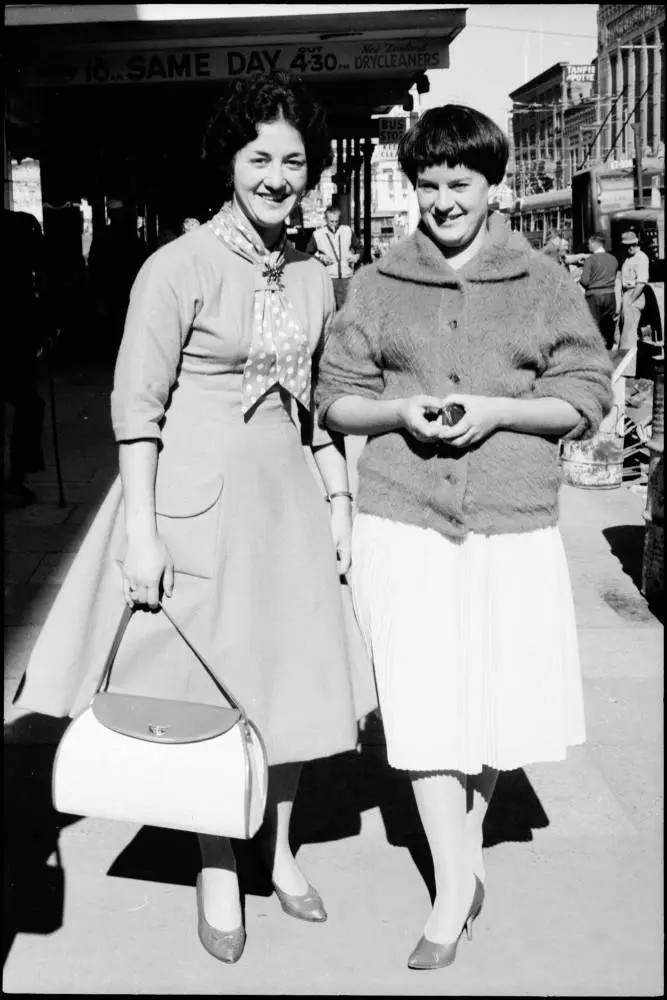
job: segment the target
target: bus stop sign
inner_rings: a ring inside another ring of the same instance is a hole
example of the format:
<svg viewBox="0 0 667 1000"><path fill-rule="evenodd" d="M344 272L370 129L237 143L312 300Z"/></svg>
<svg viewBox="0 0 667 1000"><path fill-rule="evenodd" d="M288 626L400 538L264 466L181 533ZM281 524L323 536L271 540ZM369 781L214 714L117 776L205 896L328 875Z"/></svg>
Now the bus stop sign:
<svg viewBox="0 0 667 1000"><path fill-rule="evenodd" d="M398 143L406 131L406 126L409 120L404 117L382 117L378 119L378 136L380 144L391 144Z"/></svg>

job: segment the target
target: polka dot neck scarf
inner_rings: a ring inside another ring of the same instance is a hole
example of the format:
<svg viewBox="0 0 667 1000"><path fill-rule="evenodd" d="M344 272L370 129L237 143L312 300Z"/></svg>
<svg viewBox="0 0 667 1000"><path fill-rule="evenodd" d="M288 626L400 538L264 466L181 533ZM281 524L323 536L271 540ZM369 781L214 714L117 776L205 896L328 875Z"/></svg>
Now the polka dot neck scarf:
<svg viewBox="0 0 667 1000"><path fill-rule="evenodd" d="M253 336L242 379L242 408L244 414L251 410L270 389L279 384L309 411L311 404L311 358L309 342L305 331L284 291L283 279L286 237L282 237L276 249L269 253L250 225L241 220L228 202L208 224L214 233L232 252L255 264L255 282L253 312Z"/></svg>

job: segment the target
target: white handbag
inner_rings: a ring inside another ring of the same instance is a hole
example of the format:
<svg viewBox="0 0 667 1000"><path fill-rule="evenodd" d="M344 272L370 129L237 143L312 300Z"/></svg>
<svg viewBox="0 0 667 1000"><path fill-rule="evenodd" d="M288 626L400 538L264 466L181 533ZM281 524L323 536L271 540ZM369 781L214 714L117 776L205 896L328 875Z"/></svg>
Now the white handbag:
<svg viewBox="0 0 667 1000"><path fill-rule="evenodd" d="M267 795L268 767L266 752L260 733L232 694L224 686L161 604L161 609L228 701L231 707L198 704L107 692L113 663L133 611L128 607L124 611L92 703L69 726L59 744L53 768L52 788L54 808L62 813L103 818L240 839L252 838L263 821Z"/></svg>

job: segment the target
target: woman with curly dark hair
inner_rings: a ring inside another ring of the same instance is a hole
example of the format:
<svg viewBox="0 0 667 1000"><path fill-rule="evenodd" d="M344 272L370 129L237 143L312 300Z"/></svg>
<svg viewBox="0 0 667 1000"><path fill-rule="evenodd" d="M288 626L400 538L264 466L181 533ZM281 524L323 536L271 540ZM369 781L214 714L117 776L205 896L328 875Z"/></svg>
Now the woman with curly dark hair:
<svg viewBox="0 0 667 1000"><path fill-rule="evenodd" d="M108 646L124 601L143 610L157 609L161 597L263 734L271 767L266 819L257 839L284 912L309 922L326 920L324 904L298 866L289 845L289 823L302 762L353 749L357 738L356 721L376 705L370 667L366 675L362 640L353 632L338 580L350 564L351 504L343 442L312 426L313 360L335 307L332 284L323 266L285 241L286 219L331 158L323 113L296 81L278 74L235 83L208 127L204 151L227 200L212 220L168 243L149 258L135 281L115 373L111 415L120 453L120 474L83 545L105 554L94 580L81 568L96 562L80 554L34 650L20 704L53 715L75 714L87 701L97 678L78 674L70 664L95 664ZM135 614L114 666L114 690L207 703L218 694L198 663L188 660L164 615ZM201 835L202 871L196 883L200 938L205 948L222 962L237 962L246 943L234 853L228 839ZM187 543L171 552L159 531L169 521L173 538L181 523ZM301 446L306 436L330 503L327 507ZM51 624L70 614L73 625L55 647Z"/></svg>

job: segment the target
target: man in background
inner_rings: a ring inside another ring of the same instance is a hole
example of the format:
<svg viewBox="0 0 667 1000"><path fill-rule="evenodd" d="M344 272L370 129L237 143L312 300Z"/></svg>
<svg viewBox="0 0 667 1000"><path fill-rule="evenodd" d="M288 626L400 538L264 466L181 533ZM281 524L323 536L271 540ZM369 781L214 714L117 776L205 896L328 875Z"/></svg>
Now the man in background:
<svg viewBox="0 0 667 1000"><path fill-rule="evenodd" d="M345 300L348 284L363 253L363 245L350 226L341 223L341 212L339 207L331 205L325 211L325 226L314 231L305 251L314 256L325 266L333 281L337 309L341 308Z"/></svg>
<svg viewBox="0 0 667 1000"><path fill-rule="evenodd" d="M621 296L620 341L620 350L630 350L637 345L641 315L645 305L644 289L649 279L649 258L640 248L637 234L630 230L622 233L621 240L625 254L620 273Z"/></svg>
<svg viewBox="0 0 667 1000"><path fill-rule="evenodd" d="M608 351L614 348L617 319L620 311L620 297L617 285L618 261L605 247L605 237L599 233L594 233L588 240L590 255L585 260L579 280L584 292L589 309L599 329Z"/></svg>
<svg viewBox="0 0 667 1000"><path fill-rule="evenodd" d="M556 230L550 230L547 237L547 240L542 249L542 252L557 263L567 268L566 254L567 252L567 242L563 237L561 233Z"/></svg>
<svg viewBox="0 0 667 1000"><path fill-rule="evenodd" d="M108 224L103 230L94 233L88 260L88 271L94 303L101 328L98 343L105 355L115 357L122 336L131 288L138 272L147 257L146 249L137 232L135 212L119 198L107 201Z"/></svg>
<svg viewBox="0 0 667 1000"><path fill-rule="evenodd" d="M29 213L3 210L3 221L7 251L4 264L4 293L3 298L5 329L3 340L3 395L5 406L5 461L4 504L7 509L26 506L34 503L36 498L25 482L27 474L44 470L42 435L45 404L37 390L38 372L38 354L48 335L46 320L39 298L43 283L44 251L42 230L36 219Z"/></svg>

